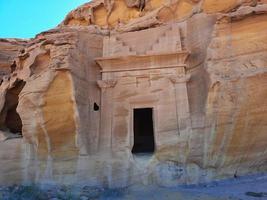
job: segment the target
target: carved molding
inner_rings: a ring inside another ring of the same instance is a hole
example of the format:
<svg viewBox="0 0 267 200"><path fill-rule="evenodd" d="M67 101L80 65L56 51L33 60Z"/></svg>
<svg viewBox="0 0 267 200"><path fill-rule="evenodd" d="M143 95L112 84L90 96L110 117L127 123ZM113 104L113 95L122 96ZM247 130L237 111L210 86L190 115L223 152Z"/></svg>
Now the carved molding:
<svg viewBox="0 0 267 200"><path fill-rule="evenodd" d="M116 86L117 82L117 80L98 80L97 83L98 85L101 89L106 88L114 88Z"/></svg>
<svg viewBox="0 0 267 200"><path fill-rule="evenodd" d="M191 75L189 74L185 75L172 76L168 77L170 81L174 84L181 83L185 83L189 81L191 77Z"/></svg>
<svg viewBox="0 0 267 200"><path fill-rule="evenodd" d="M132 71L147 70L154 69L177 68L186 68L187 66L185 62L187 57L189 56L189 52L187 51L180 51L178 52L171 52L155 54L145 55L127 55L129 56L106 57L96 58L95 60L97 64L101 67L102 73L117 72L128 71Z"/></svg>

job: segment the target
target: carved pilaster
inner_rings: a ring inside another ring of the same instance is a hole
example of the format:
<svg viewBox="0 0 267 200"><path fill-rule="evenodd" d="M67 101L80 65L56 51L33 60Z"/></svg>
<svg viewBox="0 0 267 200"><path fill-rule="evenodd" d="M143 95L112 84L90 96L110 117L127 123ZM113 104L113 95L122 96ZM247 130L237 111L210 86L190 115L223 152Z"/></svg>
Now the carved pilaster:
<svg viewBox="0 0 267 200"><path fill-rule="evenodd" d="M179 132L180 135L184 136L188 134L190 134L191 126L190 114L189 105L188 95L187 88L187 83L190 79L190 74L180 74L182 75L174 76L170 76L168 77L170 81L174 84L176 101L176 106L177 120L178 118L177 124Z"/></svg>
<svg viewBox="0 0 267 200"><path fill-rule="evenodd" d="M168 77L170 81L174 84L182 83L186 83L190 80L191 76L190 74L185 74L187 75L182 75L174 76L176 75Z"/></svg>
<svg viewBox="0 0 267 200"><path fill-rule="evenodd" d="M101 89L101 122L100 126L99 145L99 151L104 152L110 152L111 148L112 134L112 121L113 115L112 117L113 105L113 89L116 85L117 84L117 80L100 80L96 82Z"/></svg>

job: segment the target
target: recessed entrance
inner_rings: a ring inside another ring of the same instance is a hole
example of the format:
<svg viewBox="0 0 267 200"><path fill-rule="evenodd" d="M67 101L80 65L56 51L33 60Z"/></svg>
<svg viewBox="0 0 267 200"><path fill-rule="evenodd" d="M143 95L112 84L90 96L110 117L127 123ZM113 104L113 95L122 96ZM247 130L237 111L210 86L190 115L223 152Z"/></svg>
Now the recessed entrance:
<svg viewBox="0 0 267 200"><path fill-rule="evenodd" d="M139 109L134 109L134 145L132 151L132 153L153 153L155 148L154 136L153 119L153 109L151 108L137 108Z"/></svg>
<svg viewBox="0 0 267 200"><path fill-rule="evenodd" d="M22 122L20 116L16 110L18 105L19 95L23 88L25 84L25 82L20 80L21 81L17 81L12 88L8 89L5 97L6 97L4 106L0 114L0 130L16 134L21 134L22 132Z"/></svg>

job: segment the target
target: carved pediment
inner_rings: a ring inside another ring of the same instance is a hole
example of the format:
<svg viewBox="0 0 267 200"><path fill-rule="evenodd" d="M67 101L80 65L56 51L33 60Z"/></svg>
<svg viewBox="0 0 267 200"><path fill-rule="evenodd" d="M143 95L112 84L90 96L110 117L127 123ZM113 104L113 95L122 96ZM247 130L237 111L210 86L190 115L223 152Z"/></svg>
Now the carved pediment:
<svg viewBox="0 0 267 200"><path fill-rule="evenodd" d="M173 25L164 26L156 28L153 28L137 32L124 33L122 34L107 36L104 39L104 50L103 57L119 56L138 55L142 55L161 54L169 52L176 52L184 50L181 37L181 28L176 24L171 24Z"/></svg>

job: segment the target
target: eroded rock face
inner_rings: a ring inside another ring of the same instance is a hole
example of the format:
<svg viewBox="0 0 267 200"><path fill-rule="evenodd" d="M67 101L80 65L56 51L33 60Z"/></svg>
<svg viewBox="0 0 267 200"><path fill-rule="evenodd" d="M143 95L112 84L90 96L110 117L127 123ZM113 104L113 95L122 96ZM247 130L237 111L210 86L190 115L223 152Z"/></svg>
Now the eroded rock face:
<svg viewBox="0 0 267 200"><path fill-rule="evenodd" d="M18 128L20 129L18 134L23 134L24 148L26 153L22 160L21 170L23 171L23 175L20 180L52 180L54 176L59 176L61 180L67 174L71 174L72 180L75 173L79 150L87 152L91 148L87 143L87 139L88 135L81 129L87 129L78 125L86 122L86 126L90 126L88 113L82 114L92 106L93 102L89 102L89 92L94 94L91 95L94 102L98 102L99 98L93 88L97 86L92 81L97 78L96 65L92 58L99 55L102 50L102 37L95 34L94 30L89 28L79 31L68 29L56 29L38 36L34 39L30 41L26 48L19 52L16 59L17 67L10 75L5 76L1 86L2 96L1 130L5 132L3 140L11 137L10 132L15 133ZM93 122L91 128L96 127ZM79 118L88 119L83 121ZM90 40L94 41L88 45ZM19 124L14 122L19 121Z"/></svg>
<svg viewBox="0 0 267 200"><path fill-rule="evenodd" d="M206 182L216 179L267 171L267 165L267 126L266 105L267 88L267 2L250 0L237 1L193 0L165 1L159 0L144 1L140 0L134 1L124 0L106 1L96 0L73 10L57 28L42 33L28 41L0 40L0 67L3 72L0 90L0 148L11 154L0 154L0 184L8 184L26 182L41 182L54 181L64 183L82 182L86 184L110 187L122 187L134 183L158 184L168 186ZM137 130L134 119L136 109L152 109L154 149L153 154L137 155L131 150L145 143L147 136L141 136L136 140Z"/></svg>
<svg viewBox="0 0 267 200"><path fill-rule="evenodd" d="M20 50L22 50L27 44L27 40L11 39L0 39L0 63L1 73L0 75L2 79L3 77L3 76L8 74L13 70L15 69L16 65L16 64L14 61L15 59L18 55Z"/></svg>
<svg viewBox="0 0 267 200"><path fill-rule="evenodd" d="M210 154L213 165L224 165L236 168L237 173L247 172L254 167L259 168L264 167L255 163L265 162L266 158L265 152L266 148L262 141L266 140L266 131L260 127L265 127L266 113L266 101L263 99L267 91L259 89L266 84L266 71L267 59L266 52L267 46L263 41L267 39L266 30L267 26L266 19L266 15L260 15L256 16L250 16L240 21L223 21L218 23L214 32L215 36L208 49L209 53L207 57L208 61L206 66L209 74L212 74L207 106L207 115L212 118L212 125L217 128L214 136L210 135L209 137L213 137L214 144L210 146ZM221 153L221 151L225 153L225 157L220 159L212 159L213 156ZM224 146L224 141L229 144ZM224 52L223 56L220 52Z"/></svg>

